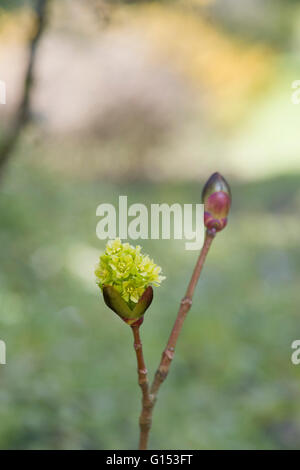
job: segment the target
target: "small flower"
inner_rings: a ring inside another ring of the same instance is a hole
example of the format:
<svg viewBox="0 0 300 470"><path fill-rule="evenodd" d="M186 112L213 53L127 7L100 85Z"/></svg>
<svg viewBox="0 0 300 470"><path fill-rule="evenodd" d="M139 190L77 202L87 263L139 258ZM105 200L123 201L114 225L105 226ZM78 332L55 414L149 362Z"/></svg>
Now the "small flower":
<svg viewBox="0 0 300 470"><path fill-rule="evenodd" d="M105 253L100 257L98 265L95 271L97 282L103 293L106 304L127 322L131 324L143 316L146 310L150 305L152 301L153 293L152 286L159 286L161 281L165 279L161 274L161 268L154 263L152 259L147 255L142 254L140 246L133 247L128 243L123 243L118 239L107 242Z"/></svg>
<svg viewBox="0 0 300 470"><path fill-rule="evenodd" d="M227 225L227 217L231 204L231 193L230 186L222 175L216 172L207 181L203 189L202 196L202 200L205 205L204 220L205 225L209 230L220 231Z"/></svg>
<svg viewBox="0 0 300 470"><path fill-rule="evenodd" d="M122 288L121 295L124 299L126 302L133 301L131 302L137 303L139 300L145 289L142 287L138 287L137 288L136 283L133 279L128 281L124 281Z"/></svg>

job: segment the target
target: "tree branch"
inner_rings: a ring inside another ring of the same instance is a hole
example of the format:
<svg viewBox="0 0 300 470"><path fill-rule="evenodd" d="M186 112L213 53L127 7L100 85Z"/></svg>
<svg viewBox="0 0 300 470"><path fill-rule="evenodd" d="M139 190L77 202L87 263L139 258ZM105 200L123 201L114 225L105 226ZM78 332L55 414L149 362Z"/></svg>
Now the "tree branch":
<svg viewBox="0 0 300 470"><path fill-rule="evenodd" d="M149 434L151 427L153 410L159 389L162 384L167 377L174 354L177 341L181 331L183 324L188 312L191 308L194 291L198 281L207 255L210 247L215 236L215 230L207 230L204 243L195 267L185 295L181 302L177 317L172 330L166 347L162 355L161 361L157 370L151 387L149 396L142 409L143 422L147 424L141 430L140 441L144 445L139 449L147 449Z"/></svg>
<svg viewBox="0 0 300 470"><path fill-rule="evenodd" d="M138 371L138 382L141 388L142 392L142 411L139 419L140 429L140 439L139 448L142 450L147 448L147 444L149 431L151 426L151 416L149 416L149 410L153 406L149 396L149 386L147 374L147 370L144 359L143 354L143 349L139 331L140 325L132 325L131 327L133 332L134 340L134 348L136 352Z"/></svg>
<svg viewBox="0 0 300 470"><path fill-rule="evenodd" d="M3 142L0 146L0 178L2 178L4 170L10 156L13 152L23 129L30 120L30 108L32 91L34 83L34 70L36 59L36 55L39 43L44 31L46 23L47 4L49 0L37 0L35 10L36 17L35 32L29 44L29 57L24 79L24 83L21 101L12 126Z"/></svg>

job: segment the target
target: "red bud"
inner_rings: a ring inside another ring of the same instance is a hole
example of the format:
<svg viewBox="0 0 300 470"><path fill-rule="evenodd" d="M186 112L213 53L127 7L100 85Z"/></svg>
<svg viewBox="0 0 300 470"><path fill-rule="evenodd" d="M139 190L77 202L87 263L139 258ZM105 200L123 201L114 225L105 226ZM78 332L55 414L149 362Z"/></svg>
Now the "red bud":
<svg viewBox="0 0 300 470"><path fill-rule="evenodd" d="M205 226L210 230L220 231L227 225L227 217L231 204L231 192L230 187L225 178L216 172L208 180L203 188L202 197L202 201L205 205L204 220Z"/></svg>

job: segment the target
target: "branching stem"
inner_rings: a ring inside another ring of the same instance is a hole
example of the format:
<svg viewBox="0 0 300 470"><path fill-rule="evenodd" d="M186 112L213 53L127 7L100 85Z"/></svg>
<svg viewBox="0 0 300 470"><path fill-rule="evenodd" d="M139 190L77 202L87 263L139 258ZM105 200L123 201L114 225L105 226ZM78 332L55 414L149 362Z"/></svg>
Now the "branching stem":
<svg viewBox="0 0 300 470"><path fill-rule="evenodd" d="M139 378L139 382L143 393L142 410L140 418L140 450L147 449L148 440L151 427L153 410L159 389L162 384L167 377L174 354L176 345L186 316L192 305L192 300L195 288L199 279L205 260L210 247L215 236L215 230L207 230L204 243L196 264L185 295L180 304L180 308L167 344L163 352L161 360L149 392L147 373L140 375L140 370L146 370L141 347L137 350L137 358L139 349L141 358L138 358ZM136 332L135 340L135 344L141 344L139 334ZM138 332L138 326L136 331Z"/></svg>

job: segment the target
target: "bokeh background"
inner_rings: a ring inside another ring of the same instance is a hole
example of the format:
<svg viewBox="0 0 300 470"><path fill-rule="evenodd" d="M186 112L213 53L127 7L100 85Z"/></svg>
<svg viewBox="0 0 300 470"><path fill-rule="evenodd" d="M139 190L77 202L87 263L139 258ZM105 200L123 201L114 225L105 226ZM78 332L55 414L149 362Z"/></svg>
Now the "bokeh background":
<svg viewBox="0 0 300 470"><path fill-rule="evenodd" d="M34 2L0 0L0 77L7 85L7 105L0 105L0 160L11 131L13 144L0 168L0 338L7 343L7 365L0 367L0 449L134 449L137 445L140 401L131 331L105 307L94 279L93 269L105 244L96 238L96 207L102 202L117 204L119 194L127 195L130 203L199 203L203 182L216 170L224 174L232 186L233 204L228 227L215 240L198 286L192 310L187 318L168 379L161 389L155 413L150 445L157 449L294 449L300 447L300 368L291 363L291 342L300 337L299 304L300 259L299 244L300 222L300 105L291 104L292 82L300 78L300 1L282 0L203 0L161 1L49 0L43 13L46 23L37 42L32 75L27 86L26 117L18 120L30 54L38 26ZM147 365L153 377L197 255L184 250L184 241L148 241L141 245L163 269L167 279L155 293L155 298L142 329Z"/></svg>

